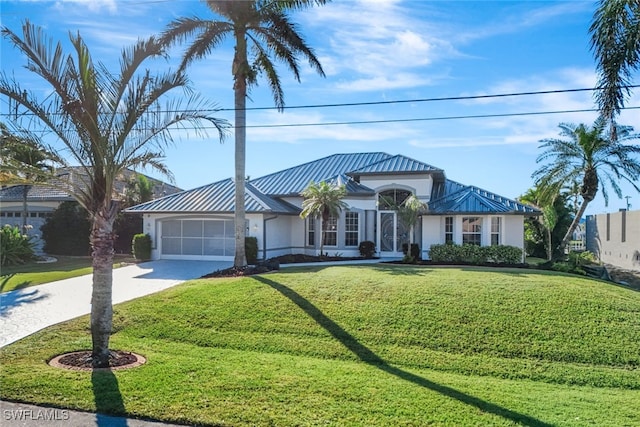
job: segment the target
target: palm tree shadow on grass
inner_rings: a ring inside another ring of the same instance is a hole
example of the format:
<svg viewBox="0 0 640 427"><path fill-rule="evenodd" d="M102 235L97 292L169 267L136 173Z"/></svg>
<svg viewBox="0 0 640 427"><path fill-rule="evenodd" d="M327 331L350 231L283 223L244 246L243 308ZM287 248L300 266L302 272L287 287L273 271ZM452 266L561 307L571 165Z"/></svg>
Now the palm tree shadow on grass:
<svg viewBox="0 0 640 427"><path fill-rule="evenodd" d="M92 370L91 380L96 408L96 422L98 427L127 427L127 419L116 416L103 415L105 414L124 415L126 412L122 396L119 387L117 379L112 371L108 369Z"/></svg>
<svg viewBox="0 0 640 427"><path fill-rule="evenodd" d="M289 299L299 307L362 361L399 378L436 392L477 408L484 412L490 413L526 426L538 426L542 427L551 425L530 416L513 411L444 385L439 384L422 377L390 365L383 359L357 340L310 302L293 290L286 286L261 276L253 276L256 280L269 286Z"/></svg>

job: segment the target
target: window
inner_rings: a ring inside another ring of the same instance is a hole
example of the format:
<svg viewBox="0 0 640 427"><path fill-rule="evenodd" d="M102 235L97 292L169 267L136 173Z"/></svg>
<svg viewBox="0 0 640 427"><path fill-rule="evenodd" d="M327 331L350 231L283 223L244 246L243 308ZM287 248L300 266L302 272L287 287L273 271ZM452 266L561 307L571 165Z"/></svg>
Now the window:
<svg viewBox="0 0 640 427"><path fill-rule="evenodd" d="M610 241L610 215L608 212L606 215L606 240L609 241Z"/></svg>
<svg viewBox="0 0 640 427"><path fill-rule="evenodd" d="M499 217L492 217L491 220L491 245L500 245L501 235L501 218Z"/></svg>
<svg viewBox="0 0 640 427"><path fill-rule="evenodd" d="M325 246L337 246L337 218L333 216L330 216L325 225L324 238L324 242L323 242Z"/></svg>
<svg viewBox="0 0 640 427"><path fill-rule="evenodd" d="M462 244L472 244L480 246L481 245L482 227L482 219L479 217L464 217L462 220Z"/></svg>
<svg viewBox="0 0 640 427"><path fill-rule="evenodd" d="M315 218L310 216L309 218L308 216L308 236L307 245L310 246L315 246L315 222L316 224Z"/></svg>
<svg viewBox="0 0 640 427"><path fill-rule="evenodd" d="M359 221L359 216L357 212L346 212L345 217L345 246L358 246L359 235L358 231Z"/></svg>
<svg viewBox="0 0 640 427"><path fill-rule="evenodd" d="M454 242L453 229L453 217L445 217L445 243L452 243Z"/></svg>
<svg viewBox="0 0 640 427"><path fill-rule="evenodd" d="M626 212L624 209L621 213L621 242L626 242Z"/></svg>

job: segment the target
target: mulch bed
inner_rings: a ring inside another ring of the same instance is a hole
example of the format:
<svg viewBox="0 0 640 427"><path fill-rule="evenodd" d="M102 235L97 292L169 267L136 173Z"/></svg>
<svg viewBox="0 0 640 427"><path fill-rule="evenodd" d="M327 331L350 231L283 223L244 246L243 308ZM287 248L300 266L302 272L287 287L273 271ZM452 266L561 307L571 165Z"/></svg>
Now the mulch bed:
<svg viewBox="0 0 640 427"><path fill-rule="evenodd" d="M111 350L109 360L109 368L92 368L92 350L85 350L62 354L55 357L49 361L49 365L54 367L80 371L109 370L119 370L131 368L139 366L145 363L146 359L142 356L134 353L117 350Z"/></svg>

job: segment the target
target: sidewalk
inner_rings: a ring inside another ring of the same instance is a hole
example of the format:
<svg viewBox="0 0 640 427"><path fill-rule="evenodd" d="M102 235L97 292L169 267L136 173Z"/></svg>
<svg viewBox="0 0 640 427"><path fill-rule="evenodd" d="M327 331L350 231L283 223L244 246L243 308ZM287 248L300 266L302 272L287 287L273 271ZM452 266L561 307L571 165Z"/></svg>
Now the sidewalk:
<svg viewBox="0 0 640 427"><path fill-rule="evenodd" d="M87 275L16 290L0 294L0 348L49 326L83 315L90 313L91 304L92 275ZM180 261L160 260L113 269L113 300L114 304L144 296L176 285L184 281L200 277L205 274L231 266L232 262Z"/></svg>
<svg viewBox="0 0 640 427"><path fill-rule="evenodd" d="M42 426L51 427L164 427L176 427L179 425L143 420L110 416L88 412L76 411L65 409L38 406L29 404L0 401L0 424L4 427L38 427Z"/></svg>

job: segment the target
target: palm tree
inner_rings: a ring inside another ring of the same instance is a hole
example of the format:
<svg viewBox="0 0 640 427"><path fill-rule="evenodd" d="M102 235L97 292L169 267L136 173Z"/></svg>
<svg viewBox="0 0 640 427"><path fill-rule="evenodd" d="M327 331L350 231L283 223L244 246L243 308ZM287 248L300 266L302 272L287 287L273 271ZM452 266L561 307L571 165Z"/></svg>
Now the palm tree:
<svg viewBox="0 0 640 427"><path fill-rule="evenodd" d="M608 195L607 188L611 187L619 198L623 198L618 182L622 180L627 181L639 192L638 181L640 177L640 160L636 157L640 152L640 147L627 142L638 137L630 126L615 125L616 139L612 140L609 136L605 120L601 118L592 126L568 124L560 124L560 135L565 139L543 139L539 147L545 151L537 157L537 163L549 161L534 172L532 176L536 181L536 185L541 189L543 198L558 193L565 184L575 181L580 182L580 195L582 202L571 224L559 246L563 251L569 241L588 205L595 197L600 189L608 205Z"/></svg>
<svg viewBox="0 0 640 427"><path fill-rule="evenodd" d="M304 8L314 4L324 4L327 0L252 0L240 1L218 0L205 0L206 5L215 15L213 20L203 19L196 17L177 19L171 23L161 37L163 43L171 44L195 38L184 53L181 69L195 60L205 58L228 37L232 37L236 46L231 69L234 79L235 131L235 249L234 266L241 267L247 265L245 249L245 205L246 107L247 89L257 84L258 74L264 74L270 87L277 109L282 111L284 107L284 95L274 61L283 62L295 76L296 80L300 82L300 71L297 56L303 56L308 60L311 67L324 77L324 72L312 49L305 42L294 23L290 21L286 11Z"/></svg>
<svg viewBox="0 0 640 427"><path fill-rule="evenodd" d="M0 75L0 93L7 96L30 113L32 122L51 132L56 139L56 148L50 150L66 157L79 166L82 172L64 182L65 188L89 213L91 224L90 238L92 250L93 282L91 306L92 360L93 367L107 367L109 362L109 340L112 322L113 223L119 208L119 203L114 197L114 180L127 168L148 167L170 177L170 173L161 161L164 148L173 141L170 129L183 124L202 130L205 121L216 126L222 138L224 123L200 111L209 111L214 106L195 95L165 103L165 99L177 89L189 89L187 79L182 71L154 75L147 69L140 68L147 60L165 55L165 48L153 38L138 41L134 46L123 50L118 74L112 74L102 63L94 63L88 48L79 34L69 36L73 53L65 54L61 43L55 43L38 27L25 20L22 29L22 37L6 27L2 27L2 35L10 41L27 60L26 68L42 78L53 90L45 99L39 99L37 94L25 91L14 79L4 72Z"/></svg>
<svg viewBox="0 0 640 427"><path fill-rule="evenodd" d="M538 186L527 191L524 195L519 198L519 201L533 206L543 213L535 219L544 233L544 237L543 242L546 250L547 260L552 260L554 251L553 240L553 232L558 222L558 213L556 209L556 203L559 198L559 194L546 194Z"/></svg>
<svg viewBox="0 0 640 427"><path fill-rule="evenodd" d="M610 124L615 132L614 121L616 116L624 106L625 97L629 96L630 92L628 87L632 82L632 74L640 65L640 2L636 0L600 0L589 30L591 35L591 47L597 63L598 79L598 85L600 89L597 93L596 98L601 114ZM611 137L615 138L615 133L611 131Z"/></svg>
<svg viewBox="0 0 640 427"><path fill-rule="evenodd" d="M26 233L28 218L28 194L32 183L47 181L53 177L54 165L59 162L53 154L47 152L40 142L26 137L20 137L11 133L4 123L0 123L0 157L3 161L3 167L9 174L0 180L4 184L22 184L23 207L22 214L22 230Z"/></svg>
<svg viewBox="0 0 640 427"><path fill-rule="evenodd" d="M342 200L346 194L346 187L343 185L331 185L324 181L319 183L311 182L301 194L304 198L302 205L303 210L300 214L301 218L305 219L309 217L321 219L321 235L320 254L323 255L323 249L325 238L325 234L330 217L338 217L343 209L348 208L348 205Z"/></svg>

